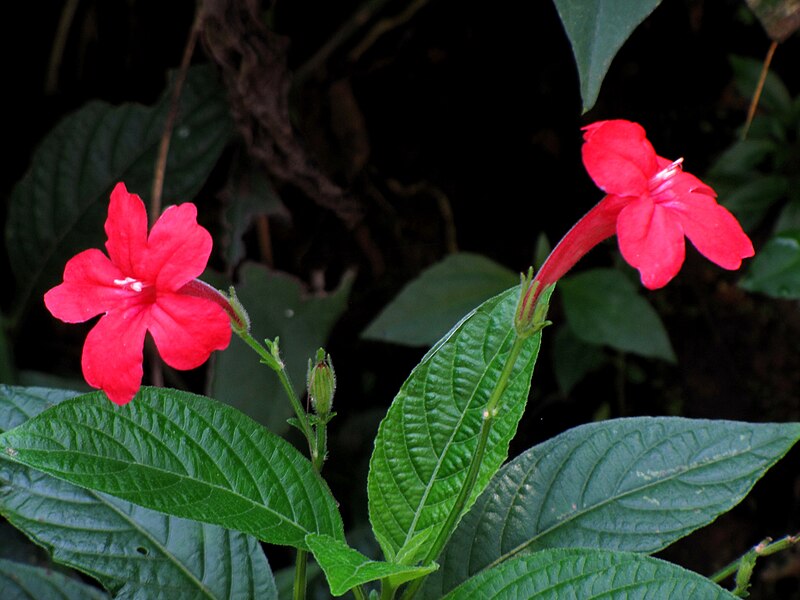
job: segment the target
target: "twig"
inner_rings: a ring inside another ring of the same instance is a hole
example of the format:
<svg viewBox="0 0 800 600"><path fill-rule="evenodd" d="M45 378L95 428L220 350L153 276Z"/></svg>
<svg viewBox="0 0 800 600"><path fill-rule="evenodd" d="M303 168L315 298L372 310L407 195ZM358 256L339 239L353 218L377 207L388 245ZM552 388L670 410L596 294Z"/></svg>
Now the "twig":
<svg viewBox="0 0 800 600"><path fill-rule="evenodd" d="M58 86L58 79L61 62L68 35L80 0L67 0L64 5L61 14L54 39L49 59L46 78L44 88L45 94L54 94Z"/></svg>
<svg viewBox="0 0 800 600"><path fill-rule="evenodd" d="M766 79L772 59L777 48L778 42L774 40L770 46L764 61L757 85L755 90L749 107L746 121L742 133L741 140L747 139L746 138L753 120Z"/></svg>
<svg viewBox="0 0 800 600"><path fill-rule="evenodd" d="M403 24L410 20L416 13L428 3L428 0L413 0L401 13L395 16L380 20L367 34L361 42L349 53L348 58L353 62L358 61L363 54L384 34L398 26Z"/></svg>
<svg viewBox="0 0 800 600"><path fill-rule="evenodd" d="M179 70L175 77L169 111L167 115L159 145L151 193L150 206L150 221L154 222L161 213L162 196L166 166L171 138L179 110L180 98L190 63L199 35L200 26L203 16L203 3L199 2L185 48Z"/></svg>
<svg viewBox="0 0 800 600"><path fill-rule="evenodd" d="M350 39L358 29L368 22L377 12L381 10L388 0L370 0L357 9L328 40L325 44L294 72L293 84L298 87L320 68L336 50Z"/></svg>

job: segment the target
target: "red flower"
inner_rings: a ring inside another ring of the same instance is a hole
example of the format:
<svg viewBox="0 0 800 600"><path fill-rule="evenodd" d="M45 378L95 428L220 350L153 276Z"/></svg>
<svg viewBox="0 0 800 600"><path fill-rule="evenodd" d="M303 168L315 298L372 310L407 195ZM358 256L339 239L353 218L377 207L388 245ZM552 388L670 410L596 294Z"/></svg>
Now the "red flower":
<svg viewBox="0 0 800 600"><path fill-rule="evenodd" d="M83 349L82 366L85 379L92 386L104 390L112 401L120 405L131 401L141 385L144 337L149 330L164 361L176 369L193 369L206 361L212 351L227 348L232 334L224 297L220 293L209 294L209 286L194 279L205 269L212 247L211 235L196 222L196 207L189 203L169 207L156 222L148 237L146 209L138 195L128 193L124 185L120 183L113 189L105 227L107 256L97 249L86 250L73 257L65 267L64 282L47 292L44 298L47 308L56 318L69 323L83 322L99 314L103 315L88 335Z"/></svg>
<svg viewBox="0 0 800 600"><path fill-rule="evenodd" d="M743 258L754 256L753 245L733 215L716 202L714 191L693 175L682 171L682 159L671 161L656 155L641 125L623 120L596 122L584 128L583 162L590 176L608 195L575 225L555 248L535 277L542 288L558 280L587 252L599 242L616 233L621 253L627 262L639 270L643 285L652 290L666 285L679 271L685 256L685 235L707 259L726 269L739 269Z"/></svg>

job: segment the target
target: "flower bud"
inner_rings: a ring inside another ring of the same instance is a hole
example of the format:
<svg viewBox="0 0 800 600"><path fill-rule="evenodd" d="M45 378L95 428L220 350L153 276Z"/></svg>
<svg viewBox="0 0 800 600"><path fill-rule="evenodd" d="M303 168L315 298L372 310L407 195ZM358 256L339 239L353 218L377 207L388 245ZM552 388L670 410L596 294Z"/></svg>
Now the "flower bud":
<svg viewBox="0 0 800 600"><path fill-rule="evenodd" d="M324 349L321 348L317 351L315 363L309 360L309 365L307 379L307 388L309 396L314 412L322 419L326 419L330 413L332 406L332 402L336 386L336 378L330 356L325 353Z"/></svg>

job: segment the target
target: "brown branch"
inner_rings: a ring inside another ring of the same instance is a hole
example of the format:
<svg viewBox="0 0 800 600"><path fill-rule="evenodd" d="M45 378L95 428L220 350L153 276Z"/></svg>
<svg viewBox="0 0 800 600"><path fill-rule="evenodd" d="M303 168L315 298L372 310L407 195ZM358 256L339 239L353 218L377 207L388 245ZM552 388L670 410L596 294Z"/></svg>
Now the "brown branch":
<svg viewBox="0 0 800 600"><path fill-rule="evenodd" d="M195 17L190 30L179 69L174 80L170 107L167 115L159 145L151 193L150 206L150 221L155 222L161 212L162 197L166 166L171 138L180 107L180 98L194 50L196 46L203 17L203 5L201 2L196 9Z"/></svg>
<svg viewBox="0 0 800 600"><path fill-rule="evenodd" d="M763 90L771 62L778 45L778 41L773 41L770 46L764 61L757 85L755 90L749 107L746 121L743 130L741 138L742 140L746 139L748 133L756 112L760 97Z"/></svg>
<svg viewBox="0 0 800 600"><path fill-rule="evenodd" d="M68 35L80 0L67 0L64 5L61 14L54 39L49 59L44 90L46 94L54 94L58 86L58 79L61 62Z"/></svg>

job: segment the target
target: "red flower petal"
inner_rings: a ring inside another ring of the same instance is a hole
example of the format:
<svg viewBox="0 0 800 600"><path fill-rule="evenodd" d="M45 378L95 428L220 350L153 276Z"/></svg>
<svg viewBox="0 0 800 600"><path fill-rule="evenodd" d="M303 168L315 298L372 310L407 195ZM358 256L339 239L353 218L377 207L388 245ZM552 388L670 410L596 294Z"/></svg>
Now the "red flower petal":
<svg viewBox="0 0 800 600"><path fill-rule="evenodd" d="M685 258L685 246L683 229L675 216L667 209L653 202L651 198L645 197L632 202L620 212L617 224L617 233L620 250L624 258L630 265L639 270L642 284L650 290L665 286L678 272Z"/></svg>
<svg viewBox="0 0 800 600"><path fill-rule="evenodd" d="M160 296L150 312L148 328L164 361L174 368L183 370L195 368L207 360L211 352L226 348L230 342L231 332L230 319L224 309L212 301L197 297L166 293Z"/></svg>
<svg viewBox="0 0 800 600"><path fill-rule="evenodd" d="M147 273L150 280L154 282L159 290L174 291L201 274L205 268L212 249L212 238L208 231L196 223L197 210L193 204L187 203L169 207L161 216L152 228L148 241Z"/></svg>
<svg viewBox="0 0 800 600"><path fill-rule="evenodd" d="M622 196L635 196L647 193L649 180L658 170L655 151L646 137L644 129L638 124L623 120L600 121L583 128L585 142L582 147L582 155L585 168L595 183L607 193Z"/></svg>
<svg viewBox="0 0 800 600"><path fill-rule="evenodd" d="M85 321L99 314L107 312L119 303L127 295L133 293L113 284L114 280L124 279L124 275L100 250L92 249L80 253L67 262L64 273L64 282L45 293L44 300L49 311L57 318L68 323L76 323Z"/></svg>
<svg viewBox="0 0 800 600"><path fill-rule="evenodd" d="M108 239L106 243L106 248L113 263L127 276L145 280L146 274L144 270L147 245L147 214L144 204L138 195L130 194L123 183L118 183L112 192L105 228Z"/></svg>
<svg viewBox="0 0 800 600"><path fill-rule="evenodd" d="M84 376L89 385L103 390L114 403L122 405L130 401L140 388L143 372L143 347L146 330L147 310L115 310L102 317L88 335L83 349L82 366Z"/></svg>
<svg viewBox="0 0 800 600"><path fill-rule="evenodd" d="M731 270L738 269L743 259L755 255L752 243L734 216L711 197L704 194L693 193L681 197L679 201L669 203L669 209L676 215L686 235L701 254L711 261L723 268Z"/></svg>

